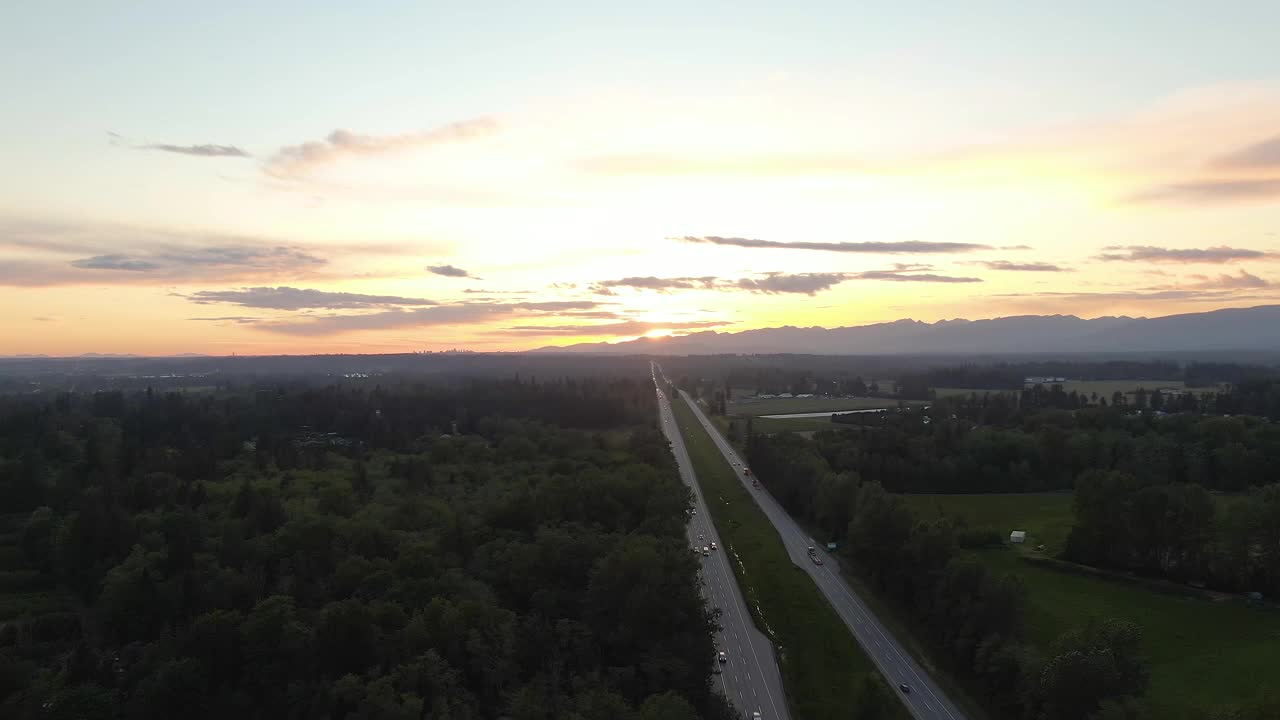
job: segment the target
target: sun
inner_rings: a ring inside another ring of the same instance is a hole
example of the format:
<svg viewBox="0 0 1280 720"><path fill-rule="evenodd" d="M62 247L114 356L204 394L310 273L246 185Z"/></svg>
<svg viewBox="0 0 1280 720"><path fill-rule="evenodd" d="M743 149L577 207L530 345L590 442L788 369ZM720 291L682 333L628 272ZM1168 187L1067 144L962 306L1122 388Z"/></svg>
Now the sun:
<svg viewBox="0 0 1280 720"><path fill-rule="evenodd" d="M669 329L655 328L645 333L645 337L654 338L667 337L671 335L672 331Z"/></svg>

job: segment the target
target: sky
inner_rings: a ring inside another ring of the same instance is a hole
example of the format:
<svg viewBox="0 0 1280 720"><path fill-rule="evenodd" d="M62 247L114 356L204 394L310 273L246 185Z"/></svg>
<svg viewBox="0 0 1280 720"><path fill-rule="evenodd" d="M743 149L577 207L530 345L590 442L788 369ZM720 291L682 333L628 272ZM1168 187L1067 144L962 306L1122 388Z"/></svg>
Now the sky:
<svg viewBox="0 0 1280 720"><path fill-rule="evenodd" d="M0 355L377 353L451 349L508 350L708 331L1043 314L1156 316L1280 302L1280 3L1266 2L850 2L471 2L46 2L0 7Z"/></svg>

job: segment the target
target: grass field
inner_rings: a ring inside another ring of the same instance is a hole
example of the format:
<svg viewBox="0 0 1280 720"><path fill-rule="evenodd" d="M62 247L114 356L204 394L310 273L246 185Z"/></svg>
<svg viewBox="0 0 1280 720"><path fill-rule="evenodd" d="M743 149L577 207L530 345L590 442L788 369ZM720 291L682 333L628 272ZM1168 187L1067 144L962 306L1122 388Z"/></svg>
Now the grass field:
<svg viewBox="0 0 1280 720"><path fill-rule="evenodd" d="M876 670L811 579L791 562L777 533L736 478L709 437L684 403L677 400L672 404L714 523L727 549L740 561L734 568L749 605L759 610L757 622L777 643L783 678L793 716L798 720L820 720L848 716L858 702L858 688L864 676ZM907 718L906 710L899 705L899 717Z"/></svg>
<svg viewBox="0 0 1280 720"><path fill-rule="evenodd" d="M1251 698L1280 679L1280 611L1252 608L1239 601L1212 601L1155 592L1138 585L1068 573L1019 560L1017 553L1004 549L990 549L976 553L990 567L1013 572L1023 580L1028 591L1028 629L1032 640L1045 647L1063 632L1095 618L1114 617L1129 619L1142 626L1151 675L1149 695L1154 717L1182 720L1205 717L1204 711L1217 705Z"/></svg>
<svg viewBox="0 0 1280 720"><path fill-rule="evenodd" d="M1019 575L1028 589L1028 629L1032 640L1045 648L1063 632L1098 617L1118 617L1135 621L1144 628L1144 643L1153 677L1149 694L1155 717L1179 720L1203 717L1214 705L1250 698L1269 682L1275 682L1280 661L1280 611L1251 608L1237 600L1214 601L1157 592L1141 585L1070 573L1020 560L1022 553L1008 549L989 549L975 553L987 566ZM1072 493L1038 493L1032 494L948 495L905 495L906 502L924 518L948 512L964 516L974 527L993 527L1005 534L1014 528L1028 530L1031 543L1045 543L1047 556L1059 552L1072 524ZM1220 508L1236 501L1236 496L1214 495Z"/></svg>
<svg viewBox="0 0 1280 720"><path fill-rule="evenodd" d="M902 496L921 517L928 518L944 514L962 516L972 528L995 528L1005 538L1011 530L1026 530L1029 536L1028 545L1045 544L1047 555L1058 555L1073 524L1073 494L1068 492L1055 493L985 494L912 494Z"/></svg>
<svg viewBox="0 0 1280 720"><path fill-rule="evenodd" d="M817 412L837 412L841 411L897 407L899 403L897 399L875 398L775 398L759 400L740 400L726 406L729 414L756 416L760 415ZM907 404L920 404L919 401L907 401Z"/></svg>
<svg viewBox="0 0 1280 720"><path fill-rule="evenodd" d="M752 422L753 432L766 434L793 431L810 431L838 429L845 427L831 422L829 418L796 418L782 419L758 417L753 417ZM745 420L741 417L732 419L742 427L745 427Z"/></svg>

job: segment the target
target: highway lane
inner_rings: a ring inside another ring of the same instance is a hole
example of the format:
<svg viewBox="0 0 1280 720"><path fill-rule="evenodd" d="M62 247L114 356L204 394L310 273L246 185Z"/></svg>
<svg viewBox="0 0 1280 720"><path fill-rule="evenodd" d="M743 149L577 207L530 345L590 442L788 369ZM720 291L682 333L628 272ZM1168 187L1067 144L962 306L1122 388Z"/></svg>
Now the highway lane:
<svg viewBox="0 0 1280 720"><path fill-rule="evenodd" d="M841 578L834 562L825 551L825 544L815 543L763 487L754 488L745 472L745 462L687 394L681 391L681 395L712 438L743 484L747 488L778 531L792 560L810 575L911 713L918 720L965 720L966 716L942 691ZM808 546L818 547L816 553L825 563L817 566L808 555ZM904 683L911 688L906 694L898 687Z"/></svg>
<svg viewBox="0 0 1280 720"><path fill-rule="evenodd" d="M695 511L687 527L691 547L703 547L715 542L719 548L702 559L701 590L711 606L721 610L719 622L722 628L715 639L717 650L726 652L727 662L720 665L722 672L714 676L717 687L747 719L756 711L766 720L790 718L779 670L771 642L755 626L730 565L731 559L716 532L668 399L662 391L657 390L663 430L670 442L683 480L693 490Z"/></svg>

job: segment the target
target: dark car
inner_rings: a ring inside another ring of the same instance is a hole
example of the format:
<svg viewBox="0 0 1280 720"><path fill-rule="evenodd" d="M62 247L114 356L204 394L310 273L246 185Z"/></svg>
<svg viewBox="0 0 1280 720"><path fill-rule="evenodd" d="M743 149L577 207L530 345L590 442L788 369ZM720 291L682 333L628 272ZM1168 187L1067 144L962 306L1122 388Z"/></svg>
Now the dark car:
<svg viewBox="0 0 1280 720"><path fill-rule="evenodd" d="M905 694L909 694L911 691L911 687L905 683L901 683L899 686L900 690Z"/></svg>

